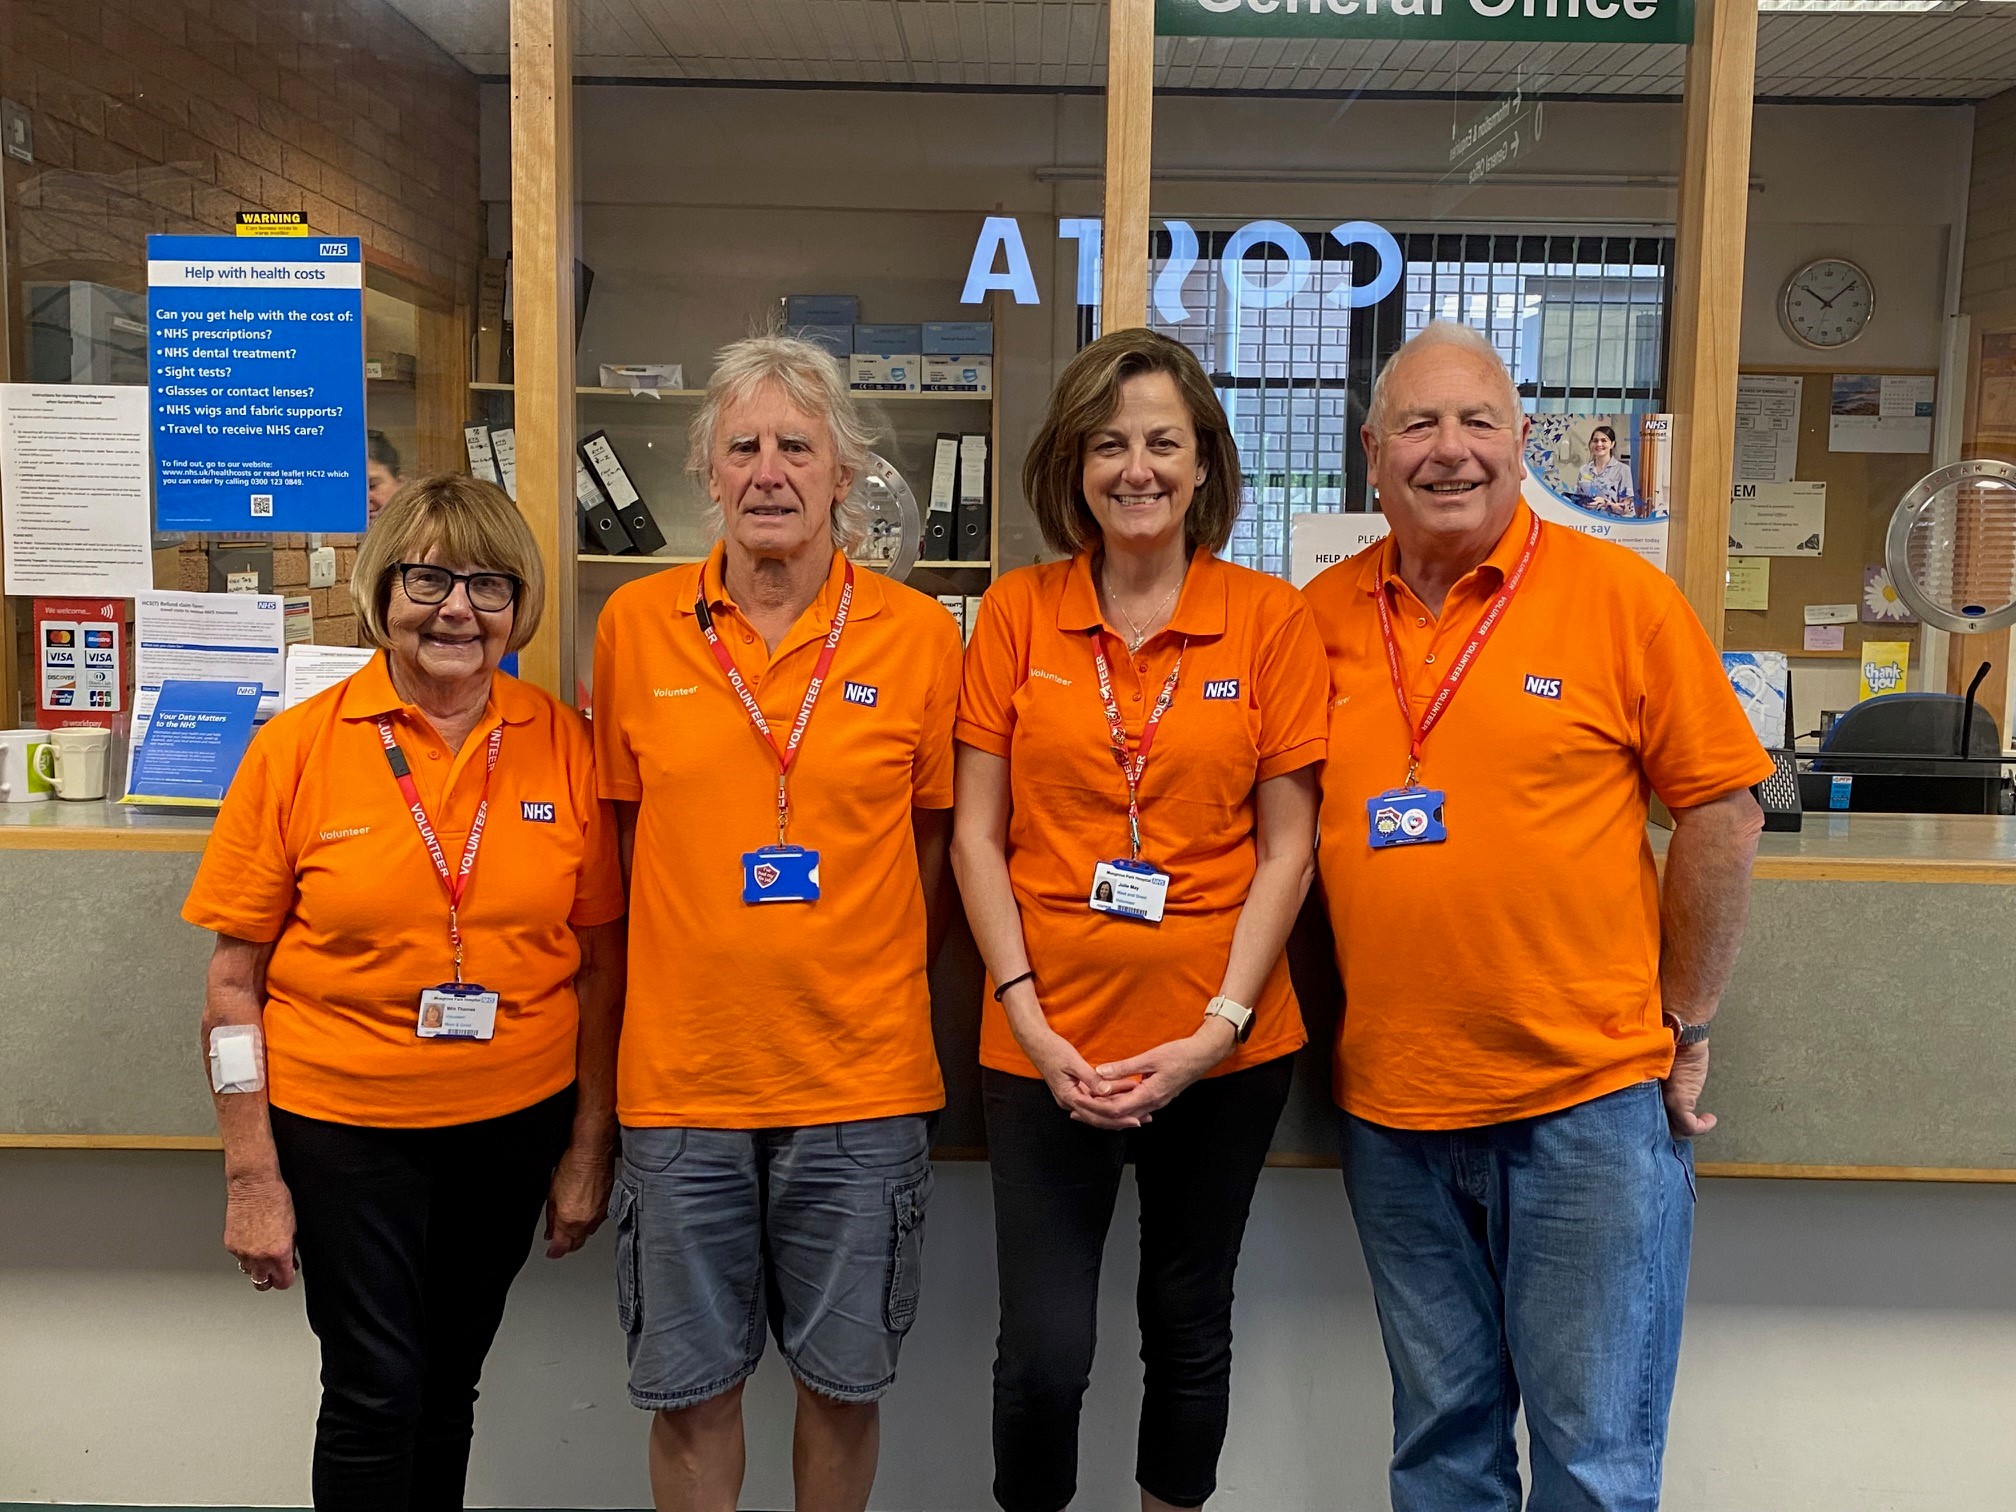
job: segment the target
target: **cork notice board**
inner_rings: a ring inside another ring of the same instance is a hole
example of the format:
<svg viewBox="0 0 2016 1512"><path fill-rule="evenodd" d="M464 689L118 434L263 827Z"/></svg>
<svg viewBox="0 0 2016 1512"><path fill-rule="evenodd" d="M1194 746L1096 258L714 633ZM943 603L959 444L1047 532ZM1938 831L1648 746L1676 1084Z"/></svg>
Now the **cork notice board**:
<svg viewBox="0 0 2016 1512"><path fill-rule="evenodd" d="M1837 652L1806 652L1803 647L1805 605L1860 602L1865 566L1882 564L1889 520L1902 494L1933 468L1932 452L1914 454L1837 452L1828 450L1831 382L1836 373L1867 372L1919 376L1935 370L1860 367L1847 357L1829 368L1745 367L1743 373L1803 376L1796 480L1825 482L1827 490L1824 548L1820 557L1770 557L1769 609L1764 611L1729 610L1725 615L1725 645L1732 650L1772 650L1816 658L1854 659L1862 640L1918 641L1918 625L1853 623L1845 626L1844 649ZM1935 395L1935 404L1946 403L1946 394Z"/></svg>

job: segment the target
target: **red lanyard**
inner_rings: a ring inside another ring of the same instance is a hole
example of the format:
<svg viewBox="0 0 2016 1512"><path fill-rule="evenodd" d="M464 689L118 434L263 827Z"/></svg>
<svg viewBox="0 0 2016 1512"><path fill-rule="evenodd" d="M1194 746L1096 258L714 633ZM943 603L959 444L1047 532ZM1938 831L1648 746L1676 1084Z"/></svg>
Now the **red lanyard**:
<svg viewBox="0 0 2016 1512"><path fill-rule="evenodd" d="M829 631L819 655L803 701L785 744L780 747L763 712L713 626L703 590L696 600L695 615L717 661L740 699L749 720L777 756L779 764L777 807L779 845L785 843L789 815L788 774L833 663L849 613L854 585L854 567L850 560L845 565L843 585Z"/></svg>
<svg viewBox="0 0 2016 1512"><path fill-rule="evenodd" d="M1099 629L1091 631L1100 694L1103 702L1113 753L1127 783L1130 859L1140 859L1139 787L1160 722L1173 701L1178 684L1187 639L1180 642L1177 658L1143 729L1137 750L1130 757L1124 726L1113 692L1110 668L1104 652Z"/></svg>
<svg viewBox="0 0 2016 1512"><path fill-rule="evenodd" d="M481 796L457 871L452 874L434 828L427 814L405 758L397 743L390 719L382 716L376 720L391 769L449 898L451 942L454 950L455 980L461 983L463 963L462 937L459 928L459 905L469 884L486 824L490 782L498 760L503 732L501 721L489 738L484 782Z"/></svg>
<svg viewBox="0 0 2016 1512"><path fill-rule="evenodd" d="M1450 706L1459 687L1487 641L1497 627L1531 564L1541 533L1541 520L1535 513L1521 557L1473 629L1471 635L1430 702L1417 727L1414 722L1399 655L1384 583L1374 593L1393 685L1403 718L1411 733L1409 763L1405 787L1414 787L1426 738Z"/></svg>

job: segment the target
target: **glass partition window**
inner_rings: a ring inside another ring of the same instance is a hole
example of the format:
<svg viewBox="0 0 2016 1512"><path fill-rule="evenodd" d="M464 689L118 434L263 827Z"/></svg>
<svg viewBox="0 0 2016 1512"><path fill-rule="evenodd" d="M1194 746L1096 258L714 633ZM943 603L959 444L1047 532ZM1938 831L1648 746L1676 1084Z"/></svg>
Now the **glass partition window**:
<svg viewBox="0 0 2016 1512"><path fill-rule="evenodd" d="M1285 574L1293 515L1370 508L1358 434L1378 368L1397 346L1435 319L1460 321L1488 334L1507 363L1530 413L1642 414L1660 410L1673 243L1671 237L1538 234L1484 230L1401 233L1395 238L1404 269L1389 294L1373 303L1350 302L1379 278L1379 256L1363 244L1341 245L1328 228L1289 226L1312 252L1305 262L1275 241L1250 242L1237 228L1178 224L1156 230L1151 240L1150 325L1191 347L1211 374L1237 437L1246 480L1246 505L1226 554L1234 561L1270 573ZM1080 322L1088 340L1098 332L1098 308L1085 305ZM1227 278L1220 262L1232 249L1238 274Z"/></svg>

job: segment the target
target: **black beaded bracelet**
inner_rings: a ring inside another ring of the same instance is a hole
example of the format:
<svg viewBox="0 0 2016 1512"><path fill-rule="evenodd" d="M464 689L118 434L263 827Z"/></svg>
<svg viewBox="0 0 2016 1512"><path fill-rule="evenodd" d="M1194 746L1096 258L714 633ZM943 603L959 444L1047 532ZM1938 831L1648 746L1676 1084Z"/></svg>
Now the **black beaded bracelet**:
<svg viewBox="0 0 2016 1512"><path fill-rule="evenodd" d="M997 985L993 991L994 1001L1002 1002L1006 992L1015 986L1027 981L1032 981L1034 977L1034 970L1030 970Z"/></svg>

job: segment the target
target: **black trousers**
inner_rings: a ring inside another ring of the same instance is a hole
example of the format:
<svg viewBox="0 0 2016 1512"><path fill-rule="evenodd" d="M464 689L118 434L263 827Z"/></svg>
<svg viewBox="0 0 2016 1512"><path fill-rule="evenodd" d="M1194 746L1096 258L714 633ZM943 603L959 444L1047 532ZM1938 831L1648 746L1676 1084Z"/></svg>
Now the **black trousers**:
<svg viewBox="0 0 2016 1512"><path fill-rule="evenodd" d="M527 1258L554 1167L570 1136L576 1094L572 1087L529 1108L493 1120L420 1130L355 1127L310 1119L275 1108L271 1114L281 1173L292 1194L308 1321L321 1344L323 1392L316 1433L312 1479L314 1506L324 1512L451 1512L462 1507L478 1379L504 1310L508 1289Z"/></svg>
<svg viewBox="0 0 2016 1512"><path fill-rule="evenodd" d="M983 1069L1001 1295L1001 1325L994 1374L995 1499L1006 1512L1061 1512L1076 1492L1080 1409L1093 1361L1101 1260L1125 1162L1134 1161L1140 1205L1141 1268L1137 1297L1145 1388L1137 1443L1136 1480L1144 1490L1176 1506L1201 1506L1216 1489L1216 1467L1226 1430L1231 1366L1233 1279L1253 1192L1290 1086L1292 1055L1196 1083L1137 1131L1101 1131L1069 1119L1041 1080Z"/></svg>

